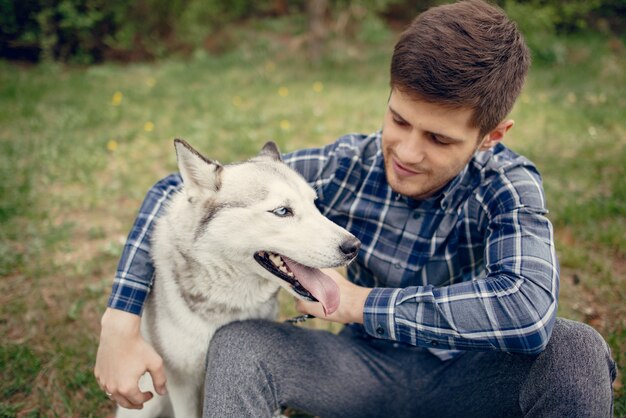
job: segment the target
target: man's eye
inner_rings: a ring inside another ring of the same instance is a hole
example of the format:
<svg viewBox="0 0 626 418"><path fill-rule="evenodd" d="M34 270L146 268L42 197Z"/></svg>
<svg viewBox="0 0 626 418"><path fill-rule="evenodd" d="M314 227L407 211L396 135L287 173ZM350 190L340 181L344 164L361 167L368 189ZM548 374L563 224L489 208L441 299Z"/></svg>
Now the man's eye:
<svg viewBox="0 0 626 418"><path fill-rule="evenodd" d="M279 217L282 217L293 216L293 212L291 208L285 207L279 207L270 212Z"/></svg>
<svg viewBox="0 0 626 418"><path fill-rule="evenodd" d="M434 134L430 134L431 139L438 144L443 145L449 145L449 143L445 141L440 137L439 136Z"/></svg>
<svg viewBox="0 0 626 418"><path fill-rule="evenodd" d="M401 119L393 118L394 123L395 123L400 126L407 126L407 122Z"/></svg>

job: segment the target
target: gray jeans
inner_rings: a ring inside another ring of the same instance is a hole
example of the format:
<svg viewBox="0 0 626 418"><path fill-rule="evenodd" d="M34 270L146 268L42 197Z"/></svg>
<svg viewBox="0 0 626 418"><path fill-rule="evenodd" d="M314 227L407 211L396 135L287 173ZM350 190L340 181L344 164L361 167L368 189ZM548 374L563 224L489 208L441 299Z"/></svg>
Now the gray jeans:
<svg viewBox="0 0 626 418"><path fill-rule="evenodd" d="M501 352L467 352L452 360L443 362L424 349L372 338L347 328L338 335L296 327L291 325L264 321L235 322L220 329L213 338L208 354L203 417L271 417L276 409L287 406L321 417L543 417L610 417L612 413L612 383L616 375L616 366L602 337L588 325L557 318L551 339L545 351L537 356L513 355Z"/></svg>

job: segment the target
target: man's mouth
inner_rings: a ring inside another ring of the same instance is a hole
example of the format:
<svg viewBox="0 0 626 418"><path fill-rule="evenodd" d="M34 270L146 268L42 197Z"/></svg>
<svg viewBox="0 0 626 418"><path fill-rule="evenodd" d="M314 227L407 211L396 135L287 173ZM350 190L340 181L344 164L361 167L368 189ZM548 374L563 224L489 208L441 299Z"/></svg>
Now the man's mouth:
<svg viewBox="0 0 626 418"><path fill-rule="evenodd" d="M394 170L399 177L404 177L413 176L421 174L421 172L407 167L398 162L395 158L392 158L392 163Z"/></svg>
<svg viewBox="0 0 626 418"><path fill-rule="evenodd" d="M289 284L292 290L301 297L306 300L320 302L326 315L330 314L336 310L339 304L339 290L334 280L322 272L318 269L305 266L296 262L285 256L267 251L260 251L254 254L255 260L262 266L277 277Z"/></svg>

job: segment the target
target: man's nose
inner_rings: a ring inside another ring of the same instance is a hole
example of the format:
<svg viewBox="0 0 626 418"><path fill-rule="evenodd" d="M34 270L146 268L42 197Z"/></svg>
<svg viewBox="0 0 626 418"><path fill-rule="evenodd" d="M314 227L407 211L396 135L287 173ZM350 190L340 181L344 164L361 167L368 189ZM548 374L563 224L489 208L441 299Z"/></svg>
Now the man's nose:
<svg viewBox="0 0 626 418"><path fill-rule="evenodd" d="M426 155L426 140L423 136L423 134L416 130L414 130L404 138L399 144L397 148L397 155L401 158L403 163L409 165L421 164L424 160Z"/></svg>

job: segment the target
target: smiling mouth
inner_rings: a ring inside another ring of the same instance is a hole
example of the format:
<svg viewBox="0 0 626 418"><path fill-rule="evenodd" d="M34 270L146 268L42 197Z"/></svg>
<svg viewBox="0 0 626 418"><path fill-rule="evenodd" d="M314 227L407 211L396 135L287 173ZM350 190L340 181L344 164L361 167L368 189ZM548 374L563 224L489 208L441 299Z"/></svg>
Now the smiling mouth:
<svg viewBox="0 0 626 418"><path fill-rule="evenodd" d="M280 279L288 283L294 291L303 298L310 301L319 301L296 279L295 275L281 256L275 253L264 251L259 251L254 254L254 258L260 265Z"/></svg>
<svg viewBox="0 0 626 418"><path fill-rule="evenodd" d="M403 165L399 163L396 159L392 159L392 161L393 167L395 172L402 176L410 176L422 174L422 172L407 168Z"/></svg>

